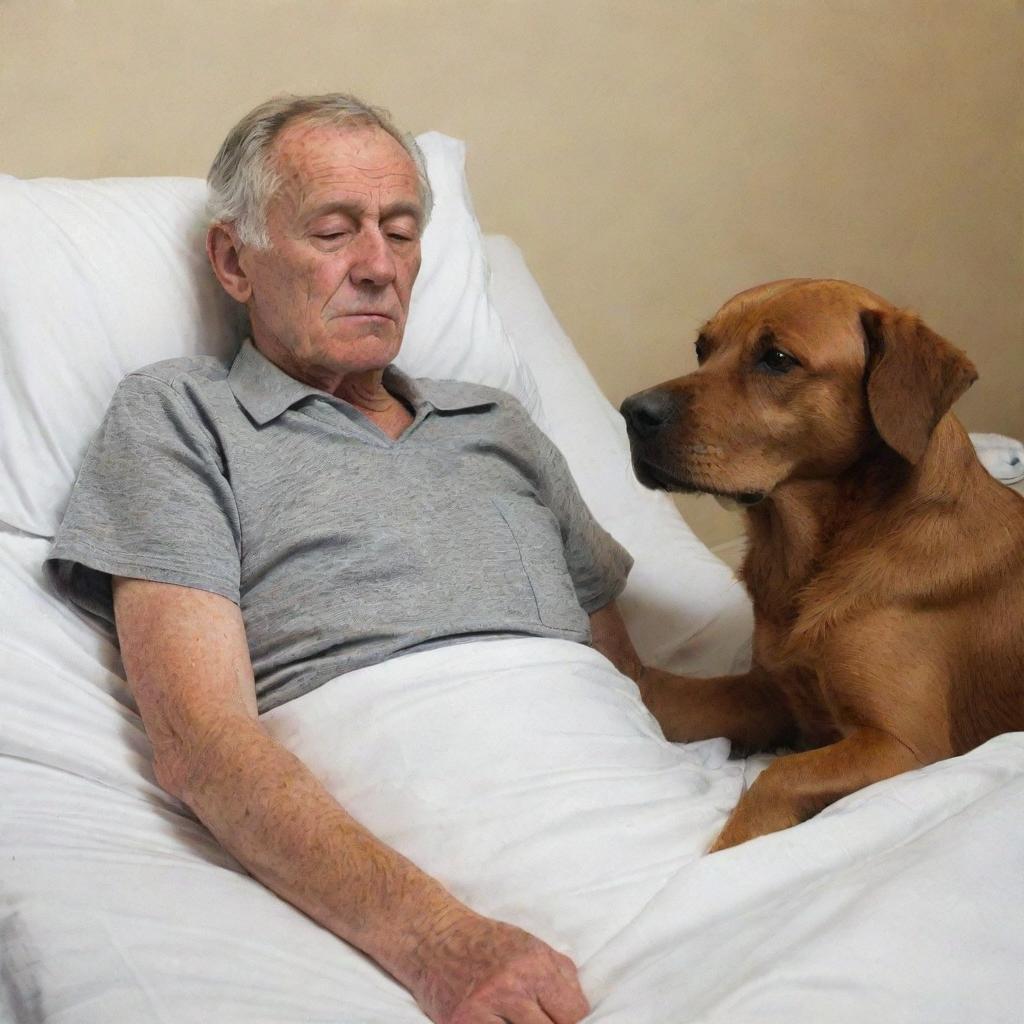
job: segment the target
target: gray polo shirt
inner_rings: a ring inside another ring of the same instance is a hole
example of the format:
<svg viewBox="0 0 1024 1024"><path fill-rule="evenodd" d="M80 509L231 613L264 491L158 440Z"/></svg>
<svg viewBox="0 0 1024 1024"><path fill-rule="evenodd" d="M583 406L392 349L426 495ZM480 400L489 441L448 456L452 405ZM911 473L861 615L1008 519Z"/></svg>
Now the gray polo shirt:
<svg viewBox="0 0 1024 1024"><path fill-rule="evenodd" d="M51 579L64 596L113 624L110 574L188 586L222 595L240 605L253 663L260 711L267 711L345 672L426 646L482 637L532 635L590 642L588 615L616 597L624 585L631 558L591 517L561 455L514 398L496 389L461 382L414 380L389 367L384 383L414 411L413 423L394 441L348 403L291 378L246 342L230 365L210 357L164 361L131 374L122 381L84 462L46 566Z"/></svg>

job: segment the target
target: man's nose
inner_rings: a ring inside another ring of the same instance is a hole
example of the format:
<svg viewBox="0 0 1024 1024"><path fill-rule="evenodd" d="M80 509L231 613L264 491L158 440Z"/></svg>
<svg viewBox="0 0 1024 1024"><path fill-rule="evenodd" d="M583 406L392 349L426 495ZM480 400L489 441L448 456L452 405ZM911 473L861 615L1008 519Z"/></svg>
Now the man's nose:
<svg viewBox="0 0 1024 1024"><path fill-rule="evenodd" d="M396 268L394 256L384 234L376 227L362 229L356 240L356 248L350 274L355 284L385 286L396 278Z"/></svg>
<svg viewBox="0 0 1024 1024"><path fill-rule="evenodd" d="M641 438L649 438L658 433L677 413L679 406L676 396L670 392L657 387L628 397L621 405L620 411L626 421L630 432Z"/></svg>

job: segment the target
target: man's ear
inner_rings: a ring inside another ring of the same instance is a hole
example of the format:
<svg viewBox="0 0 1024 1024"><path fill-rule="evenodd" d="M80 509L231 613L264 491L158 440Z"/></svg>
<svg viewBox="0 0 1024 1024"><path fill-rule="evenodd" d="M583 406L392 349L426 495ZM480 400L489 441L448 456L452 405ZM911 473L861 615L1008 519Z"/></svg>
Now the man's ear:
<svg viewBox="0 0 1024 1024"><path fill-rule="evenodd" d="M248 302L252 291L251 283L240 264L239 256L241 245L232 224L214 223L209 227L206 242L206 251L214 273L227 293L238 302L244 304Z"/></svg>
<svg viewBox="0 0 1024 1024"><path fill-rule="evenodd" d="M952 405L978 377L976 368L965 354L930 329L915 315L903 311L862 310L860 317L866 340L867 356L866 385L869 410L875 426L885 443L912 464L916 464L923 455L935 426Z"/></svg>

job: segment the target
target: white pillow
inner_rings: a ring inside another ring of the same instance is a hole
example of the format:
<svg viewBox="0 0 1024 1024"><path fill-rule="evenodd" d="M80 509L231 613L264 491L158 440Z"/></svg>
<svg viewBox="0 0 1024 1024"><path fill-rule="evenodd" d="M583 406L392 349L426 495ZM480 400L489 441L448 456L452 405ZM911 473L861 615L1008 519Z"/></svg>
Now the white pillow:
<svg viewBox="0 0 1024 1024"><path fill-rule="evenodd" d="M204 249L205 184L200 179L160 178L80 180L58 179L21 180L0 175L0 466L5 484L0 494L0 522L43 537L55 533L85 450L121 377L134 369L162 359L199 354L229 355L244 329L236 307L221 290L207 264ZM532 411L536 407L535 384L527 368L520 362L486 293L489 271L464 175L464 143L430 132L420 138L435 196L434 212L423 239L423 260L399 364L413 376L472 380L511 391Z"/></svg>
<svg viewBox="0 0 1024 1024"><path fill-rule="evenodd" d="M465 143L434 131L418 136L417 141L425 157L435 205L422 240L422 265L414 287L403 345L395 363L410 376L465 380L486 384L513 393L533 414L537 408L536 384L531 373L508 338L500 316L488 295L490 272L480 226L475 216L465 173Z"/></svg>

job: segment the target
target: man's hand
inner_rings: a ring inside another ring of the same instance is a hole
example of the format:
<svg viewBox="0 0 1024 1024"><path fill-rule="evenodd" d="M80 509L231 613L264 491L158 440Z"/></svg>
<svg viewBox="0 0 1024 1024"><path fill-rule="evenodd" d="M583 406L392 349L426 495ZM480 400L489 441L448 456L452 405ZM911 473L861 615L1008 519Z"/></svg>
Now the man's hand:
<svg viewBox="0 0 1024 1024"><path fill-rule="evenodd" d="M408 961L412 975L407 984L420 1005L436 1024L497 1024L500 1020L509 1024L577 1024L590 1010L579 985L575 964L567 957L521 929L462 910L457 910L439 920L436 929L419 944Z"/></svg>

